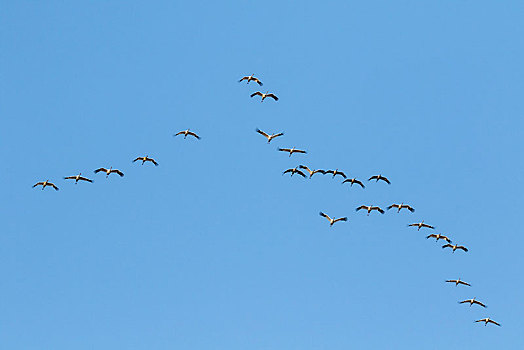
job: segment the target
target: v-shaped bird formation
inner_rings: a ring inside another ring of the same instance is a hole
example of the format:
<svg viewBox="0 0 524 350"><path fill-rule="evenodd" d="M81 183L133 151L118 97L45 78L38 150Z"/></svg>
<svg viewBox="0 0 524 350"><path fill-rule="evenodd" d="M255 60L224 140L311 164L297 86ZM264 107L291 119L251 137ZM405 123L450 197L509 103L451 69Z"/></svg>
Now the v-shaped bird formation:
<svg viewBox="0 0 524 350"><path fill-rule="evenodd" d="M306 165L302 164L282 171L282 175L289 174L291 178L296 174L305 179L311 180L315 174L328 175L334 180L338 178L343 178L342 184L349 184L348 188L351 188L355 184L359 186L363 191L366 187L363 182L354 177L348 178L347 174L337 168L325 170L321 169L313 169ZM447 235L431 233L425 239L435 238L435 241L443 240L447 243L442 245L442 249L449 248L454 254L456 250L460 250L465 253L469 251L464 245L452 244L452 240ZM401 202L400 204L396 202L385 207L389 212L392 208L394 212L399 213L404 209L413 214L415 210L411 205ZM364 211L368 217L374 211L381 214L385 214L385 211L378 205L371 204L369 205L361 205L354 210L358 211ZM101 167L94 170L94 173L105 173L107 179L112 174L116 174L121 177L125 177L122 171L112 167L107 168ZM329 222L329 226L333 228L336 222L348 222L348 217L332 217L320 210L319 215L324 218ZM280 132L271 134L256 128L256 132L265 137L268 145L275 139L284 136L284 132ZM280 99L273 93L256 91L250 95L251 97L260 96L262 103L266 98L270 98L277 102ZM293 154L307 155L307 151L296 147L288 148L280 148L279 146L278 151L288 153L290 158ZM63 177L66 180L74 180L75 185L81 182L93 183L94 181L86 177L81 174ZM200 140L201 136L188 129L177 132L173 135L174 137L182 135L184 140L189 136L196 140ZM155 159L147 156L139 156L132 160L133 163L139 162L143 165L148 162L154 165L155 167L159 165ZM391 181L385 176L379 174L368 177L368 182L376 183L381 182L391 185ZM48 179L47 180L38 182L31 187L35 188L39 185L43 191L46 187L50 187L57 191L59 187ZM435 230L435 226L422 222L408 224L407 226L416 228L418 232L422 229ZM238 82L246 82L248 85L252 81L262 87L263 82L252 74L251 75L242 77ZM485 304L475 298L459 301L458 303L471 305L475 304L483 308L487 308ZM446 280L445 283L452 283L456 286L460 285L470 287L470 284L458 278ZM475 323L482 322L486 325L490 323L498 326L502 326L490 318L485 318L474 321Z"/></svg>

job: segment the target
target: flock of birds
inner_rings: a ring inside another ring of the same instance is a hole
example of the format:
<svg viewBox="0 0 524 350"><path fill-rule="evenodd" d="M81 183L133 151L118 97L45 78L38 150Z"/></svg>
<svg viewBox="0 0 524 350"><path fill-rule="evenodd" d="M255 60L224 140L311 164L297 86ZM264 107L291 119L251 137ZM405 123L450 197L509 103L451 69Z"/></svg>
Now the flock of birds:
<svg viewBox="0 0 524 350"><path fill-rule="evenodd" d="M363 189L366 187L363 182L355 178L348 178L344 172L337 169L332 170L312 169L305 165L299 165L299 166L285 170L282 175L289 173L291 177L296 174L310 179L316 174L331 175L333 179L337 176L343 178L342 185L347 183L352 187L355 183ZM446 242L441 248L450 248L454 254L457 249L468 253L468 249L464 245L453 244L450 238L442 234L432 234L427 235L425 239L435 238L436 242L442 240ZM384 215L385 210L375 205L361 205L355 209L357 212L362 210L367 212L367 215L374 211ZM386 207L387 210L395 209L398 214L403 208L412 213L416 211L413 207L404 203L392 204ZM101 167L93 171L96 173L106 173L106 178L113 173L123 177L124 173L117 169ZM334 218L323 212L318 214L327 220L331 228L336 222L344 222L349 221L347 217ZM273 93L256 91L250 95L252 97L257 96L261 96L261 103L267 98L271 98L275 101L279 100L277 96ZM267 133L257 128L256 132L265 137L268 144L276 138L285 135L282 132L273 134ZM278 151L289 153L289 158L294 154L307 154L307 151L294 147L290 148L278 148ZM92 183L94 181L80 174L64 177L65 180L74 180L75 184L81 181ZM135 158L132 162L139 162L143 165L147 162L151 162L154 166L158 166L157 161L147 155ZM54 183L47 180L35 183L32 187L41 186L43 191L46 187L50 187L58 191L59 187ZM421 222L408 224L408 227L416 227L418 232L423 228L432 230L436 228L422 221ZM188 129L176 133L173 136L183 135L185 139L190 136L200 141L201 137ZM391 185L390 179L380 174L369 177L368 180L377 183L381 181ZM461 304L477 305L481 307L486 308L485 304L479 301L475 298L458 301ZM253 75L242 77L239 82L246 81L248 85L252 81L262 86L262 82ZM470 284L458 278L447 280L444 282L455 284L455 286L461 285L470 287ZM497 322L488 317L474 321L476 322L482 322L486 325L489 323L499 326L502 326Z"/></svg>

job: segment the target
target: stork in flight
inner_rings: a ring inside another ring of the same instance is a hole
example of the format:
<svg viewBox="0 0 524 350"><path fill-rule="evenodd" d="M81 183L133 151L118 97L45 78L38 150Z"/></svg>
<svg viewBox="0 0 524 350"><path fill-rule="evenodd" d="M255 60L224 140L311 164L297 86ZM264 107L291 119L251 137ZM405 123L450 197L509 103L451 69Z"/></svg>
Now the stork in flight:
<svg viewBox="0 0 524 350"><path fill-rule="evenodd" d="M485 323L485 327L488 323L492 323L498 326L502 326L500 324L494 321L489 318L485 318L483 319L477 320L474 322L483 322Z"/></svg>
<svg viewBox="0 0 524 350"><path fill-rule="evenodd" d="M257 128L256 131L258 133L266 137L268 141L267 140L268 145L273 139L277 137L282 136L285 134L283 133L271 134L271 135L266 133L263 131Z"/></svg>
<svg viewBox="0 0 524 350"><path fill-rule="evenodd" d="M347 221L347 217L343 217L335 219L330 217L326 214L322 212L320 212L319 215L325 218L330 222L330 226L333 226L333 224L339 221Z"/></svg>
<svg viewBox="0 0 524 350"><path fill-rule="evenodd" d="M359 185L363 188L365 188L364 184L360 181L355 178L351 178L353 179L347 179L342 182L342 184L346 183L350 183L350 187L352 187L355 183Z"/></svg>
<svg viewBox="0 0 524 350"><path fill-rule="evenodd" d="M389 184L391 184L389 180L385 177L380 174L379 175L375 175L370 177L367 181L376 180L377 183L380 180L384 181Z"/></svg>
<svg viewBox="0 0 524 350"><path fill-rule="evenodd" d="M283 175L287 173L291 173L291 177L296 173L300 175L305 178L306 178L306 176L302 171L298 170L298 167L294 167L296 168L291 168L284 171L282 174Z"/></svg>
<svg viewBox="0 0 524 350"><path fill-rule="evenodd" d="M369 206L361 205L360 207L356 208L356 212L357 211L364 209L367 210L367 215L369 215L371 211L375 210L381 213L382 214L384 214L384 210L377 206Z"/></svg>
<svg viewBox="0 0 524 350"><path fill-rule="evenodd" d="M444 282L451 283L455 283L456 286L460 285L459 284L467 286L471 286L470 284L463 281L459 278L455 280L447 280Z"/></svg>
<svg viewBox="0 0 524 350"><path fill-rule="evenodd" d="M455 250L460 249L466 252L468 252L468 249L466 247L459 245L452 245L448 243L448 244L442 246L442 248L446 248L447 247L452 248L454 254Z"/></svg>
<svg viewBox="0 0 524 350"><path fill-rule="evenodd" d="M45 181L39 182L33 185L32 187L34 188L38 186L42 186L42 190L44 190L46 186L49 186L53 188L57 191L60 189L53 183L48 180Z"/></svg>
<svg viewBox="0 0 524 350"><path fill-rule="evenodd" d="M272 98L276 101L278 101L278 97L272 93L269 93L269 91L264 94L259 91L256 92L250 95L252 97L256 96L260 96L262 97L261 102L263 102L266 97L268 97Z"/></svg>
<svg viewBox="0 0 524 350"><path fill-rule="evenodd" d="M199 140L202 138L195 133L191 131L189 130L191 129L187 129L182 131L181 131L173 135L173 136L184 135L184 140L189 135L194 137Z"/></svg>
<svg viewBox="0 0 524 350"><path fill-rule="evenodd" d="M397 213L401 211L400 210L404 208L409 210L410 212L414 212L415 210L414 208L406 204L402 203L400 204L393 204L387 207L387 210L389 210L393 208L398 208Z"/></svg>
<svg viewBox="0 0 524 350"><path fill-rule="evenodd" d="M474 299L469 299L458 302L461 304L468 303L470 304L470 308L473 304L476 304L481 306L485 308L486 308L486 305L476 300L476 298L472 298Z"/></svg>
<svg viewBox="0 0 524 350"><path fill-rule="evenodd" d="M125 176L124 175L124 173L117 169L112 169L112 167L111 167L108 169L102 167L97 169L93 172L97 173L100 172L105 172L106 174L106 179L111 173L115 173L117 174L121 177Z"/></svg>
<svg viewBox="0 0 524 350"><path fill-rule="evenodd" d="M422 227L431 229L435 229L435 227L424 223L424 221L423 221L419 223L414 223L407 225L410 227L417 227L417 231L419 231Z"/></svg>
<svg viewBox="0 0 524 350"><path fill-rule="evenodd" d="M158 163L152 158L147 157L149 156L145 156L143 157L138 157L133 160L133 162L140 161L142 161L142 165L144 165L144 163L148 161L152 163L156 166L158 166Z"/></svg>
<svg viewBox="0 0 524 350"><path fill-rule="evenodd" d="M245 76L240 79L239 82L241 82L245 80L247 80L247 84L249 84L250 81L254 81L260 85L261 87L263 84L258 78L254 77L254 74L253 74L249 76Z"/></svg>
<svg viewBox="0 0 524 350"><path fill-rule="evenodd" d="M432 238L436 238L437 243L438 241L438 240L442 239L449 243L453 242L446 236L441 234L431 234L427 236L426 239Z"/></svg>
<svg viewBox="0 0 524 350"><path fill-rule="evenodd" d="M309 178L312 178L313 175L317 173L325 174L326 173L325 171L320 169L314 170L309 169L307 166L303 165L299 165L299 168L302 169L306 170L309 174Z"/></svg>
<svg viewBox="0 0 524 350"><path fill-rule="evenodd" d="M306 154L307 152L303 150L297 149L294 147L290 149L288 148L279 148L278 151L287 152L289 153L289 156L290 158L293 153L299 153Z"/></svg>
<svg viewBox="0 0 524 350"><path fill-rule="evenodd" d="M345 179L347 178L345 174L337 169L333 170L328 170L324 173L328 174L332 174L332 178L335 178L336 175L340 175L341 176Z"/></svg>
<svg viewBox="0 0 524 350"><path fill-rule="evenodd" d="M75 180L75 184L77 184L79 180L80 181L84 181L92 183L94 181L80 175L82 174L80 172L78 175L72 176L64 177L64 179L68 179Z"/></svg>

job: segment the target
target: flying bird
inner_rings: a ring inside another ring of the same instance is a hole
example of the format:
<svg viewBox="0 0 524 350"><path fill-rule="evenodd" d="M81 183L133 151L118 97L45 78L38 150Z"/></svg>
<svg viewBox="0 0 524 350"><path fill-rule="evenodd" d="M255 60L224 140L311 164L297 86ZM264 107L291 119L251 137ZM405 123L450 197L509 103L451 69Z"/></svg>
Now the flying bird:
<svg viewBox="0 0 524 350"><path fill-rule="evenodd" d="M459 279L453 280L447 280L444 282L451 283L455 283L456 287L457 286L460 284L467 286L471 286L470 284L463 281Z"/></svg>
<svg viewBox="0 0 524 350"><path fill-rule="evenodd" d="M133 162L140 161L142 161L142 165L146 162L148 161L152 163L156 166L158 166L158 163L152 158L147 157L149 156L146 156L142 157L138 157L133 160Z"/></svg>
<svg viewBox="0 0 524 350"><path fill-rule="evenodd" d="M32 188L34 188L38 186L42 186L42 189L43 191L46 186L49 186L53 188L57 191L60 189L53 183L49 182L49 180L45 180L47 181L39 182L37 183L32 186Z"/></svg>
<svg viewBox="0 0 524 350"><path fill-rule="evenodd" d="M436 238L436 242L437 241L441 239L445 240L446 242L450 243L452 242L447 236L440 234L431 234L427 236L426 239L432 238Z"/></svg>
<svg viewBox="0 0 524 350"><path fill-rule="evenodd" d="M326 214L322 212L320 212L319 215L325 218L330 222L330 226L333 226L333 224L339 221L347 221L347 217L343 217L335 219L330 217Z"/></svg>
<svg viewBox="0 0 524 350"><path fill-rule="evenodd" d="M371 211L375 210L381 213L382 214L384 214L384 210L377 206L369 206L361 205L360 207L356 208L356 212L357 211L364 209L367 210L367 215L369 215Z"/></svg>
<svg viewBox="0 0 524 350"><path fill-rule="evenodd" d="M302 169L306 170L309 174L309 178L312 178L313 175L317 173L325 174L326 173L325 171L320 169L314 170L309 169L307 166L303 165L299 165L299 168Z"/></svg>
<svg viewBox="0 0 524 350"><path fill-rule="evenodd" d="M407 225L410 227L418 227L417 230L418 232L422 227L431 229L435 229L436 228L432 226L424 223L424 221L423 221L419 223L414 223Z"/></svg>
<svg viewBox="0 0 524 350"><path fill-rule="evenodd" d="M442 248L446 248L447 247L452 248L454 254L455 250L460 249L466 252L468 252L468 249L466 247L459 245L452 245L448 243L448 244L442 246Z"/></svg>
<svg viewBox="0 0 524 350"><path fill-rule="evenodd" d="M387 210L389 210L393 208L398 208L397 213L400 212L401 209L407 209L411 212L414 212L415 210L414 208L406 204L402 203L400 204L393 204L387 207Z"/></svg>
<svg viewBox="0 0 524 350"><path fill-rule="evenodd" d="M255 75L253 74L249 76L245 76L238 81L241 82L245 80L247 80L247 84L249 84L250 81L255 81L257 83L261 86L264 84L257 78L253 76Z"/></svg>
<svg viewBox="0 0 524 350"><path fill-rule="evenodd" d="M301 171L297 169L297 167L293 168L291 168L284 171L282 174L283 175L287 173L291 173L291 177L296 173L300 175L305 178L306 178L306 175Z"/></svg>
<svg viewBox="0 0 524 350"><path fill-rule="evenodd" d="M186 129L188 130L181 131L177 133L174 135L172 136L184 135L184 140L189 135L194 137L199 140L202 138L195 133L191 131L189 130L191 129Z"/></svg>
<svg viewBox="0 0 524 350"><path fill-rule="evenodd" d="M262 135L266 137L268 141L267 140L268 145L273 139L277 137L282 136L285 134L283 133L271 134L271 135L266 133L263 131L257 128L256 131L257 132Z"/></svg>
<svg viewBox="0 0 524 350"><path fill-rule="evenodd" d="M287 152L289 152L289 156L290 158L293 153L301 153L306 154L307 152L303 150L297 149L294 147L290 149L288 148L279 148L278 151Z"/></svg>
<svg viewBox="0 0 524 350"><path fill-rule="evenodd" d="M77 184L79 180L80 181L84 181L92 183L94 181L80 175L82 174L80 172L78 175L72 176L64 177L64 179L68 179L75 180L75 184Z"/></svg>
<svg viewBox="0 0 524 350"><path fill-rule="evenodd" d="M461 304L468 303L470 304L470 308L473 304L476 304L481 306L485 308L486 308L486 305L478 301L474 298L473 299L469 299L458 302Z"/></svg>
<svg viewBox="0 0 524 350"><path fill-rule="evenodd" d="M355 178L351 178L353 179L347 179L342 182L342 184L347 183L347 182L350 183L350 187L352 187L355 183L359 185L363 188L365 188L364 184L360 181Z"/></svg>
<svg viewBox="0 0 524 350"><path fill-rule="evenodd" d="M375 175L370 177L367 181L376 180L377 183L380 180L384 181L389 184L391 184L389 180L385 177L379 174L380 175Z"/></svg>
<svg viewBox="0 0 524 350"><path fill-rule="evenodd" d="M485 322L485 327L488 323L492 323L498 326L502 326L500 324L494 321L489 318L486 318L478 320L474 321L476 322Z"/></svg>
<svg viewBox="0 0 524 350"><path fill-rule="evenodd" d="M345 174L337 169L333 170L328 170L324 172L327 174L332 174L332 176L334 179L336 175L340 175L341 176L345 179L347 178Z"/></svg>
<svg viewBox="0 0 524 350"><path fill-rule="evenodd" d="M261 91L258 91L250 95L252 97L256 96L260 96L262 97L261 102L263 102L266 97L268 97L272 98L276 101L278 101L278 97L272 93L266 92L265 94L260 92Z"/></svg>
<svg viewBox="0 0 524 350"><path fill-rule="evenodd" d="M101 172L105 172L106 174L106 179L111 173L115 173L117 174L121 177L125 176L124 175L124 173L117 169L112 169L112 167L108 169L102 167L97 169L93 172L96 173Z"/></svg>

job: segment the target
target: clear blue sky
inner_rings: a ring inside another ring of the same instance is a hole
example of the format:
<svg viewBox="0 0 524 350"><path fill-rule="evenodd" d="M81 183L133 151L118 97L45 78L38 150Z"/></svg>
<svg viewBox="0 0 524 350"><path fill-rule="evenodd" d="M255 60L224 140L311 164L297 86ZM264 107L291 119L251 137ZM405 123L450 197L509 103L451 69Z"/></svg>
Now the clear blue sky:
<svg viewBox="0 0 524 350"><path fill-rule="evenodd" d="M524 167L522 160L524 130L522 96L524 86L523 1L458 1L300 1L141 2L136 1L0 1L0 144L2 152L0 218L0 347L4 349L402 349L523 349L523 236L521 227ZM382 172L393 184L369 184L365 190L344 187L329 177L316 176L311 180L281 176L281 171L299 164L340 169L360 179ZM471 250L467 253L446 251L406 224L424 220ZM366 216L354 209L361 204L386 205L408 201L417 212ZM258 86L237 83L240 76L255 73L280 100L261 103L248 97ZM68 184L61 178L81 172L96 180L94 184ZM257 127L270 132L285 131L285 136L269 144L254 131ZM102 166L120 168L126 177L94 175L93 170ZM304 147L310 153L289 158L275 149L290 146ZM203 140L172 138L174 132L189 128L199 133ZM460 299L475 297L487 304L487 310L456 304ZM33 189L33 183L47 179L55 181L61 191ZM131 159L146 154L156 158L160 166L132 164ZM350 219L331 228L318 211ZM488 316L502 323L502 327L477 325L472 321ZM472 284L471 288L446 285L443 280L460 277Z"/></svg>

